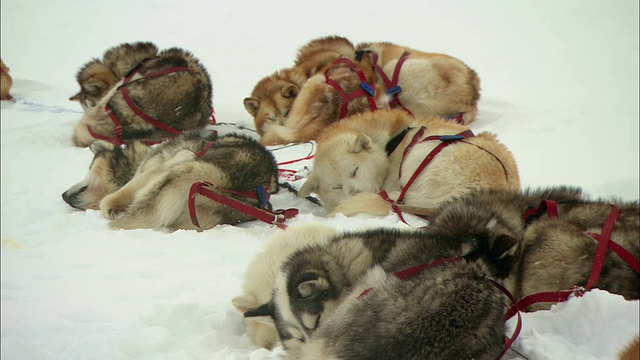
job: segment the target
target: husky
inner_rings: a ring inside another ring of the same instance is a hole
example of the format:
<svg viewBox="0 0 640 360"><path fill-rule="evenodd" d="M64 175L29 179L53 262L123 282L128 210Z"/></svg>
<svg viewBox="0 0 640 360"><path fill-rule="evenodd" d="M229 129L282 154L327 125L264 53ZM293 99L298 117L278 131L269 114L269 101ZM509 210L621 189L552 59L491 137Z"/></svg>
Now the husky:
<svg viewBox="0 0 640 360"><path fill-rule="evenodd" d="M439 203L450 197L478 188L519 189L520 185L517 167L512 154L503 144L499 143L495 135L487 132L452 143L433 157L432 152L442 141L421 141L432 136L448 136L466 132L468 127L437 117L413 117L400 110L381 110L374 112L360 114L328 127L319 139L312 172L299 190L298 196L305 197L315 192L331 216L341 212L348 216L361 212L386 216L393 205L378 195L382 189L388 193L389 200L399 202L406 206L422 208L436 208ZM421 163L430 156L432 160L421 172L417 171ZM415 173L415 178L408 186Z"/></svg>
<svg viewBox="0 0 640 360"><path fill-rule="evenodd" d="M568 290L575 286L584 288L589 282L599 242L591 233L600 234L607 218L612 209L612 204L619 208L620 213L610 238L636 258L640 258L640 207L638 202L625 202L617 200L600 199L593 201L587 201L577 204L566 216L548 217L535 221L527 227L519 251L520 258L518 264L515 293L518 298L541 292ZM598 280L590 286L621 295L628 300L640 299L640 274L611 250L607 250L604 264ZM528 307L529 311L551 308L551 303L539 303Z"/></svg>
<svg viewBox="0 0 640 360"><path fill-rule="evenodd" d="M212 90L210 78L206 70L190 52L177 48L162 50L157 56L143 63L124 79L116 83L101 99L95 107L88 108L74 130L73 143L80 147L86 147L96 138L120 144L132 139L143 139L151 141L159 141L183 131L200 129L208 124L212 111Z"/></svg>
<svg viewBox="0 0 640 360"><path fill-rule="evenodd" d="M158 55L158 49L156 45L150 42L137 42L135 43L125 43L109 49L105 52L102 59L94 59L87 63L80 69L76 75L76 79L81 88L79 92L70 98L71 101L79 101L85 111L89 108L96 106L100 99L119 81L125 78L127 74L144 60Z"/></svg>
<svg viewBox="0 0 640 360"><path fill-rule="evenodd" d="M636 360L640 358L640 337L636 334L636 338L625 347L618 355L618 360Z"/></svg>
<svg viewBox="0 0 640 360"><path fill-rule="evenodd" d="M392 358L392 352L400 351L400 358L417 358L429 351L450 351L457 354L469 353L484 359L485 350L495 358L502 348L504 332L504 300L488 282L484 282L487 272L482 264L465 263L464 257L476 256L477 245L453 241L441 241L425 232L388 229L377 229L361 232L348 232L332 238L327 244L309 246L293 254L280 270L271 301L245 313L245 317L272 315L282 343L295 358ZM393 280L389 274L417 266L441 259L448 259L434 271L427 269L402 284ZM461 349L458 336L469 336L472 332L479 341L470 343ZM457 299L454 303L443 305L437 298L453 299L457 296L470 296L466 301ZM427 332L437 333L442 345L431 344ZM410 335L397 331L405 326L411 326L416 332ZM373 336L364 342L358 332ZM468 294L466 289L482 289L474 295ZM466 328L453 323L469 323L474 325ZM388 346L386 350L372 344L379 343ZM462 313L457 313L462 306L467 310ZM427 327L437 325L437 332ZM416 299L403 305L407 299ZM426 298L434 301L417 301ZM408 336L397 337L393 333ZM438 312L447 315L438 317Z"/></svg>
<svg viewBox="0 0 640 360"><path fill-rule="evenodd" d="M283 125L295 99L304 83L324 67L341 57L355 57L355 47L347 38L336 36L329 36L322 38L314 39L299 49L293 68L286 68L276 72L260 80L253 89L251 96L244 99L244 106L248 113L253 117L256 130L261 137L273 125Z"/></svg>
<svg viewBox="0 0 640 360"><path fill-rule="evenodd" d="M620 215L614 229L612 239L636 257L640 256L640 215L638 203L599 199L593 200L584 194L579 187L558 186L546 188L514 190L480 189L441 203L428 228L429 232L442 239L457 240L488 239L498 251L495 255L489 252L491 275L519 299L531 294L551 291L568 290L575 286L585 286L589 280L598 242L585 232L599 233L614 203L620 208ZM600 278L593 286L623 296L628 299L638 299L640 295L640 275L616 255L608 252ZM549 215L538 207L546 200L550 200L557 204L557 217ZM550 303L541 303L528 307L529 311L550 308Z"/></svg>
<svg viewBox="0 0 640 360"><path fill-rule="evenodd" d="M213 190L251 206L257 207L261 204L258 199L244 195L237 192L254 192L261 186L267 195L278 192L277 173L277 166L272 154L255 140L241 134L229 134L218 138L215 131L202 130L189 132L157 146L149 156L141 163L132 179L117 191L105 197L100 204L100 210L104 217L111 220L110 227L114 229L125 229L146 228L171 231L179 229L194 229L199 231L209 229L218 224L235 224L254 219L248 215L202 196L195 196L195 205L199 220L199 226L193 223L189 211L190 189L195 182L208 182Z"/></svg>
<svg viewBox="0 0 640 360"><path fill-rule="evenodd" d="M308 246L328 243L330 238L339 234L336 230L328 226L314 223L289 227L285 230L277 232L265 245L260 253L256 255L247 269L242 287L244 293L232 299L233 306L242 314L250 310L270 301L275 282L276 276L281 266L290 255ZM245 321L247 334L256 345L269 349L276 347L280 343L275 325L271 317L247 317Z"/></svg>
<svg viewBox="0 0 640 360"><path fill-rule="evenodd" d="M0 77L1 83L0 88L1 86L0 93L0 100L9 100L13 99L12 95L10 94L10 90L12 86L13 82L12 78L9 73L10 68L6 66L4 62L0 58Z"/></svg>
<svg viewBox="0 0 640 360"><path fill-rule="evenodd" d="M100 202L104 197L116 191L126 184L134 175L141 162L151 153L151 148L140 141L133 141L122 147L102 140L98 140L91 143L89 147L94 154L88 173L84 179L71 187L61 195L63 200L72 207L83 210L89 209L98 210Z"/></svg>
<svg viewBox="0 0 640 360"><path fill-rule="evenodd" d="M358 44L357 51L361 54L366 54L376 58L371 60L377 69L378 83L385 83L385 78L392 81L395 68L399 68L397 83L393 84L385 84L385 91L389 92L391 86L399 86L401 90L397 95L391 95L384 98L385 102L379 105L396 106L392 101L398 101L399 105L417 116L432 115L446 117L456 117L459 113L459 120L464 124L469 124L474 120L477 113L477 103L480 97L480 80L476 72L460 60L454 57L445 54L424 52L387 42ZM406 51L408 57L402 58Z"/></svg>
<svg viewBox="0 0 640 360"><path fill-rule="evenodd" d="M480 88L480 80L476 73L461 61L448 55L422 52L389 43L358 44L357 51L361 54L376 54L369 56L360 56L358 61L345 64L341 59L329 65L307 80L293 103L285 124L272 126L261 138L262 144L269 145L315 140L325 127L346 117L364 112L393 108L401 99L405 111L416 116L435 116L461 118L463 123L470 123L476 117ZM394 70L404 51L410 52L409 57L400 65L397 83L383 81L382 73L387 78L393 78ZM362 76L355 75L362 71Z"/></svg>

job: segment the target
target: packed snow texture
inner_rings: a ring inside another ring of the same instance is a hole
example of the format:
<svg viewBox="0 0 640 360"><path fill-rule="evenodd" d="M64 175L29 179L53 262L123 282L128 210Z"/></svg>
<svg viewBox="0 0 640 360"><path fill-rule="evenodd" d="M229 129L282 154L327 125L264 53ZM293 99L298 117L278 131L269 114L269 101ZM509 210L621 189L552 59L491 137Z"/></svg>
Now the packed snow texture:
<svg viewBox="0 0 640 360"><path fill-rule="evenodd" d="M98 211L77 211L63 202L60 194L85 176L92 158L91 150L72 146L71 132L83 113L80 105L67 99L79 90L74 76L81 66L107 49L124 42L152 41L162 48L177 46L192 51L211 72L217 121L253 128L253 123L241 104L258 80L280 68L291 66L297 49L311 39L336 34L356 42L389 41L425 51L450 54L464 61L479 74L483 86L478 117L471 130L496 132L517 159L523 186L579 185L590 195L634 200L639 198L638 0L597 1L448 1L416 0L388 3L364 1L126 1L68 1L2 0L1 7L2 60L12 69L14 102L2 101L1 120L1 222L2 359L281 359L287 355L281 347L271 351L257 348L246 335L242 318L229 301L238 294L246 267L271 235L281 230L257 221L235 226L222 225L204 232L184 231L169 233L147 230L113 231ZM543 311L523 315L523 330L514 348L529 359L614 359L618 350L638 333L639 320L638 303L598 290ZM290 225L319 222L344 230L386 226L405 227L395 215L327 218L321 208L284 190L273 198L274 208L298 207L300 213ZM274 151L279 161L306 156L312 150L308 144ZM221 126L225 132L235 127Z"/></svg>

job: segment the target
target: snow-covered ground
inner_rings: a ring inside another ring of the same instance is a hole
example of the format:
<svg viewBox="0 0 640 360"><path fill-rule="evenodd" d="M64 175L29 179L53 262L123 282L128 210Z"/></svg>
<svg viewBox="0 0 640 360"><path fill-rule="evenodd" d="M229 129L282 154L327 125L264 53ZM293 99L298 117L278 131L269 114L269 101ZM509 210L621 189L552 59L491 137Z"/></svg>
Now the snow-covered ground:
<svg viewBox="0 0 640 360"><path fill-rule="evenodd" d="M639 113L638 0L451 1L415 0L398 2L273 0L269 1L63 1L3 0L0 5L2 58L11 69L15 102L2 102L1 119L1 239L2 359L281 359L285 351L257 349L246 336L241 318L229 300L239 293L245 268L267 239L279 230L257 221L235 226L220 226L206 232L180 231L170 234L149 230L111 231L98 211L76 211L63 202L60 194L84 176L92 158L91 150L75 148L70 141L73 127L82 115L80 105L66 100L78 90L74 74L86 62L121 42L153 41L161 48L176 46L192 51L209 70L214 86L214 104L219 121L253 127L241 103L261 77L292 64L296 49L311 39L334 34L345 36L354 42L389 41L427 51L448 53L463 60L481 75L482 89L479 117L471 126L474 131L492 130L512 150L518 163L523 186L566 184L582 186L588 194L633 200L639 198ZM639 331L638 303L599 290L542 312L523 315L524 328L514 348L530 359L609 359ZM324 218L321 208L283 191L272 199L276 208L298 207L301 214L289 224L320 222L344 230L378 226L403 226L394 214L383 218L368 216ZM307 154L309 147L274 151L280 160Z"/></svg>

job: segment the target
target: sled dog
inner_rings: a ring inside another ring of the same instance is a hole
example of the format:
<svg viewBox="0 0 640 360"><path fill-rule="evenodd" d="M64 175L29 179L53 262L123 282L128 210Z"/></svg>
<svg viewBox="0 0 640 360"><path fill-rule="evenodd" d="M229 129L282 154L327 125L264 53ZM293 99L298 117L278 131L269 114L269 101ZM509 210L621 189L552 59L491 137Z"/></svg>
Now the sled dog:
<svg viewBox="0 0 640 360"><path fill-rule="evenodd" d="M157 146L149 156L141 163L132 179L116 192L105 197L100 204L100 210L105 218L112 220L110 226L114 229L124 229L147 228L173 231L179 229L191 229L202 230L209 229L218 224L233 224L254 219L248 215L202 196L196 196L195 200L200 226L193 225L189 211L190 187L197 182L209 182L214 191L223 193L228 196L252 206L258 207L259 203L258 199L227 191L244 192L254 192L261 185L267 195L278 191L277 174L277 166L272 154L256 141L243 135L231 134L217 138L216 132L202 130L189 132Z"/></svg>
<svg viewBox="0 0 640 360"><path fill-rule="evenodd" d="M266 243L261 252L256 255L247 269L242 287L243 294L235 297L232 301L235 308L242 314L250 310L270 301L275 283L275 279L280 267L287 259L291 255L297 251L311 245L324 244L332 237L338 234L336 230L328 226L320 224L307 224L290 227L283 231L279 231ZM248 335L256 345L270 349L276 347L279 343L277 331L271 317L247 317L245 321L246 330Z"/></svg>
<svg viewBox="0 0 640 360"><path fill-rule="evenodd" d="M640 254L640 215L638 203L632 203L599 199L593 200L583 194L581 188L560 186L546 188L518 190L503 190L489 189L477 190L442 203L427 229L442 239L489 239L493 243L502 245L495 247L500 255L490 254L492 276L503 283L518 299L534 293L567 290L575 286L585 286L591 273L598 242L585 232L600 233L614 203L619 209L620 213L611 238L637 258ZM606 256L603 270L594 287L622 295L628 299L638 299L640 295L640 275L610 250ZM549 215L541 207L545 200L550 200L557 204L557 215ZM527 310L549 309L550 303L541 303L531 306ZM510 247L509 251L501 250Z"/></svg>
<svg viewBox="0 0 640 360"><path fill-rule="evenodd" d="M328 127L319 139L312 172L300 190L298 196L305 197L315 192L326 209L333 214L340 212L348 216L361 212L379 215L387 215L392 205L377 194L382 190L386 191L390 199L408 206L427 208L433 208L448 198L478 188L518 189L520 185L516 163L511 153L493 134L486 132L457 141L439 140L441 136L448 137L468 131L468 127L435 117L413 117L400 110L381 110L354 116ZM429 158L430 162L420 171L420 165ZM448 144L435 155L434 149Z"/></svg>
<svg viewBox="0 0 640 360"><path fill-rule="evenodd" d="M461 61L448 55L422 52L389 43L369 43L356 46L360 54L359 61L348 63L338 61L329 65L310 78L301 89L284 124L271 126L261 139L262 144L268 145L315 140L325 127L345 117L363 112L398 107L415 116L435 116L459 118L463 122L468 124L475 118L480 91L480 81L476 73ZM405 50L410 54L400 62ZM398 79L393 75L398 65Z"/></svg>
<svg viewBox="0 0 640 360"><path fill-rule="evenodd" d="M460 123L468 124L474 120L477 113L477 103L480 97L480 80L477 73L460 60L449 55L437 53L428 53L387 42L358 44L357 50L361 55L373 57L372 62L375 66L379 84L384 84L387 95L379 105L404 108L417 116L431 115L445 117L454 117L460 113ZM387 84L384 78L391 82L396 69L399 69L397 83ZM388 94L395 92L389 89L394 86L399 86L401 91L394 95ZM402 57L406 51L408 57Z"/></svg>
<svg viewBox="0 0 640 360"><path fill-rule="evenodd" d="M160 51L159 55L144 62L125 78L116 83L100 100L95 107L88 108L74 130L73 143L80 147L88 146L96 138L120 144L132 139L143 139L151 141L159 141L184 131L200 129L208 124L212 111L212 86L207 71L191 53L177 48Z"/></svg>
<svg viewBox="0 0 640 360"><path fill-rule="evenodd" d="M483 264L462 260L466 256L479 258L475 244L451 241L445 242L420 231L403 231L392 229L376 229L359 232L348 232L332 238L327 244L308 246L289 257L278 274L271 302L262 305L245 313L245 317L272 315L282 343L295 358L424 358L425 354L442 351L451 355L468 353L480 358L495 357L502 349L504 334L504 299L486 280L487 270ZM420 271L417 267L435 261L442 261L442 265ZM411 268L416 275L401 281L400 271ZM459 341L471 333L475 333L474 342ZM440 345L432 344L433 338L427 332L438 338ZM454 325L456 321L472 325L468 327ZM404 329L406 325L413 330L410 336Z"/></svg>
<svg viewBox="0 0 640 360"><path fill-rule="evenodd" d="M105 94L119 81L125 78L128 73L145 59L153 57L158 54L158 49L156 45L150 42L138 42L134 43L125 43L109 49L104 54L102 59L94 59L83 66L78 72L76 76L76 80L80 86L80 91L69 99L73 101L79 101L85 111L89 108L94 107Z"/></svg>
<svg viewBox="0 0 640 360"><path fill-rule="evenodd" d="M98 140L91 143L90 148L94 155L88 173L84 179L71 187L61 195L63 200L72 207L83 210L90 209L97 210L102 199L106 196L116 191L126 184L134 175L141 162L150 154L151 148L139 141L130 142L124 147L117 146L105 141Z"/></svg>
<svg viewBox="0 0 640 360"><path fill-rule="evenodd" d="M263 135L271 125L283 125L294 101L307 79L338 58L343 57L352 58L355 54L355 47L347 38L336 36L329 36L312 40L299 50L293 67L280 70L259 81L254 88L250 97L244 98L244 105L246 110L254 119L255 128L259 135Z"/></svg>
<svg viewBox="0 0 640 360"><path fill-rule="evenodd" d="M635 360L640 358L640 336L637 335L635 339L626 346L619 354L618 360Z"/></svg>
<svg viewBox="0 0 640 360"><path fill-rule="evenodd" d="M0 88L0 100L10 100L14 98L10 95L10 90L12 86L13 82L12 78L9 73L10 68L6 66L4 62L0 58L0 77L1 83Z"/></svg>

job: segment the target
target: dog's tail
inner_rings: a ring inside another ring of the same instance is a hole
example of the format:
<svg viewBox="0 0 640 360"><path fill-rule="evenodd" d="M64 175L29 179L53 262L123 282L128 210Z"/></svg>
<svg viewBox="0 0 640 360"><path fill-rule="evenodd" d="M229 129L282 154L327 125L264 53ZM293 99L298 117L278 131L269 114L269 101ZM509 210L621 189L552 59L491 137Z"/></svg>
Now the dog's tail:
<svg viewBox="0 0 640 360"><path fill-rule="evenodd" d="M382 216L388 215L388 214L391 209L391 204L375 193L358 193L342 201L332 212L329 216L333 216L338 213L341 213L347 216L351 216L360 213L364 213Z"/></svg>
<svg viewBox="0 0 640 360"><path fill-rule="evenodd" d="M267 132L260 138L260 141L264 146L285 144L301 141L298 138L296 129L292 129L281 125L273 125L268 128Z"/></svg>

